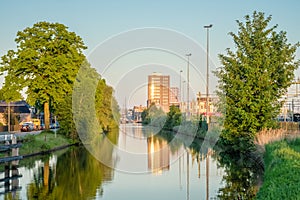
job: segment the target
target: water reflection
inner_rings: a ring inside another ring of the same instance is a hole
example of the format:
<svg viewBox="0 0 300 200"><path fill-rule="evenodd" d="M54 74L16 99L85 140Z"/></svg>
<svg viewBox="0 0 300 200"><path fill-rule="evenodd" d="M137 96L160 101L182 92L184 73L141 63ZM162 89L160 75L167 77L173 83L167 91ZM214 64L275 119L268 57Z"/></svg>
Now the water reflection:
<svg viewBox="0 0 300 200"><path fill-rule="evenodd" d="M150 200L169 199L180 200L209 199L216 198L220 187L224 186L221 182L223 169L217 167L217 154L208 147L203 147L203 140L195 139L190 145L186 145L184 141L179 138L174 137L173 133L163 133L154 135L151 131L139 126L126 125L120 133L113 132L106 135L100 135L91 145L95 145L95 154L103 159L107 162L121 168L129 163L132 165L141 165L148 173L135 174L127 173L107 167L97 159L83 147L74 147L63 152L56 152L52 155L48 155L41 157L34 157L22 160L18 172L25 175L20 180L22 190L16 193L16 199L99 199L104 200L137 199ZM129 160L113 149L111 144L115 144L119 148L129 152L142 152L144 160ZM4 198L11 199L7 193Z"/></svg>
<svg viewBox="0 0 300 200"><path fill-rule="evenodd" d="M247 151L243 153L231 147L223 147L223 150L219 152L218 160L220 167L224 168L225 174L223 177L223 181L225 182L225 186L219 189L219 198L227 200L236 199L254 199L256 194L258 191L262 174L264 169L259 156L256 152L252 151Z"/></svg>
<svg viewBox="0 0 300 200"><path fill-rule="evenodd" d="M50 166L49 163L49 159L44 161L42 165L38 167L38 169L34 171L33 180L27 187L27 193L28 199L87 199L95 197L98 191L101 196L103 192L102 186L103 182L110 182L113 178L113 170L105 166L98 161L88 152L82 147L78 148L73 148L57 158L57 164Z"/></svg>
<svg viewBox="0 0 300 200"><path fill-rule="evenodd" d="M157 137L152 136L148 138L147 137L148 155L148 168L152 173L156 174L160 174L165 170L169 170L170 166L170 150L167 141Z"/></svg>

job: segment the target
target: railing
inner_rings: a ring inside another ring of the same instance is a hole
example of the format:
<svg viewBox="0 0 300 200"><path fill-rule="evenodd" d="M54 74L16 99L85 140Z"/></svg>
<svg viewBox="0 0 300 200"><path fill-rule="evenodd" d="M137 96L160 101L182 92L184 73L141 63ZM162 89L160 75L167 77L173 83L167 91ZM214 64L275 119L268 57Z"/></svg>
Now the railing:
<svg viewBox="0 0 300 200"><path fill-rule="evenodd" d="M3 135L0 135L0 142L4 142L9 141L9 142L15 140L16 142L16 136L12 134L7 134Z"/></svg>

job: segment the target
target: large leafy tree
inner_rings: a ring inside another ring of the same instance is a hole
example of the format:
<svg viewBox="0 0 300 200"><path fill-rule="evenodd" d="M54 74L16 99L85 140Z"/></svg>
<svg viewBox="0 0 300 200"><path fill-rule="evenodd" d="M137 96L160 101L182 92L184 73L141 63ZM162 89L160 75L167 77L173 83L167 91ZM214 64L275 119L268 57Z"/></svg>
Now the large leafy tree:
<svg viewBox="0 0 300 200"><path fill-rule="evenodd" d="M142 123L145 125L150 125L150 126L162 128L165 123L167 117L163 110L159 107L156 106L155 103L152 103L148 108L143 111L141 115L142 119Z"/></svg>
<svg viewBox="0 0 300 200"><path fill-rule="evenodd" d="M1 72L7 72L12 87L16 87L20 89L26 88L27 100L33 106L37 101L44 106L45 125L49 129L49 102L55 109L55 105L63 99L65 95L71 93L73 83L75 79L77 72L85 57L82 52L86 48L81 38L73 32L68 31L68 27L62 24L45 22L38 22L32 26L18 32L15 41L17 44L17 50L10 50L2 58Z"/></svg>
<svg viewBox="0 0 300 200"><path fill-rule="evenodd" d="M82 133L80 138L86 140L82 138L83 134L92 135L91 138L93 138L101 132L107 132L114 128L117 128L119 119L120 118L119 109L117 102L113 95L113 91L112 87L108 86L105 81L95 69L91 67L87 60L85 60L82 65L75 80L72 94L66 95L63 101L58 104L55 112L59 119L61 127L59 131L63 134L65 134L74 139L78 138L78 133Z"/></svg>
<svg viewBox="0 0 300 200"><path fill-rule="evenodd" d="M245 22L237 21L238 27L238 34L232 32L228 34L232 36L235 46L235 50L227 49L224 55L219 55L222 65L215 73L219 80L219 89L218 93L222 101L220 105L224 112L225 116L224 126L225 130L223 132L222 137L230 141L241 138L251 141L257 132L265 128L269 128L273 126L273 120L277 115L282 105L281 97L286 93L287 89L291 84L294 77L294 70L299 66L299 61L295 60L295 53L299 44L292 45L287 41L286 32L282 31L276 32L277 25L269 27L271 16L265 17L263 12L254 12L252 16L245 16Z"/></svg>

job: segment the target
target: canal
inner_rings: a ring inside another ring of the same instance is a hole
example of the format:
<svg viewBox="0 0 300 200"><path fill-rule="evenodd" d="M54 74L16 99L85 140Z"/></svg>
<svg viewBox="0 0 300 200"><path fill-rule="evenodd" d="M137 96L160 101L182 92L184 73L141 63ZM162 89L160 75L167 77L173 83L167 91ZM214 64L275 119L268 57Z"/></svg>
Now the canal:
<svg viewBox="0 0 300 200"><path fill-rule="evenodd" d="M253 166L242 162L230 163L230 159L221 159L217 152L209 148L201 148L202 141L196 141L187 146L184 142L164 135L153 134L153 131L148 130L139 125L126 124L121 126L119 130L104 135L97 141L97 145L86 144L87 148L83 146L79 147L74 147L43 156L27 158L20 161L1 165L0 178L0 199L90 199L113 200L127 199L160 200L170 199L175 200L218 199L252 199L257 189L256 182L257 178L251 170Z"/></svg>

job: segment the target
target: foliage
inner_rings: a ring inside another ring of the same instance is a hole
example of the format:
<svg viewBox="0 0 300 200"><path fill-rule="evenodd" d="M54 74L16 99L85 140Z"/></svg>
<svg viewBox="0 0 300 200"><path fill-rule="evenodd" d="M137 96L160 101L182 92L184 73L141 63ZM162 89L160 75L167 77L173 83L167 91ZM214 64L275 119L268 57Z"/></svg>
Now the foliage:
<svg viewBox="0 0 300 200"><path fill-rule="evenodd" d="M181 124L182 116L182 114L180 110L177 106L171 105L170 108L169 113L168 111L166 121L163 128L163 129L172 130L173 130L173 127L178 126Z"/></svg>
<svg viewBox="0 0 300 200"><path fill-rule="evenodd" d="M206 119L205 121L202 115L200 115L198 123L198 127L197 134L199 136L205 136L206 132L207 134L208 129L208 125Z"/></svg>
<svg viewBox="0 0 300 200"><path fill-rule="evenodd" d="M222 134L222 139L229 140L233 143L241 137L247 137L252 140L257 132L265 128L273 127L273 120L277 115L283 102L279 100L285 93L292 82L294 77L294 70L299 66L299 61L294 61L296 50L299 44L292 45L288 43L285 31L276 32L277 25L269 28L268 26L271 20L271 16L265 18L264 13L258 12L254 12L252 18L249 15L245 16L245 23L237 20L238 28L238 33L229 33L232 37L236 48L235 52L229 49L226 50L227 55L219 55L222 65L215 73L219 80L219 89L218 94L220 98L220 109L225 116L224 126L225 130Z"/></svg>
<svg viewBox="0 0 300 200"><path fill-rule="evenodd" d="M58 133L67 136L69 139L70 137L73 141L78 140L78 134L74 123L72 109L72 96L70 95L66 95L68 96L65 96L64 100L58 103L57 106L55 113L59 122L60 126Z"/></svg>
<svg viewBox="0 0 300 200"><path fill-rule="evenodd" d="M7 72L6 81L5 85L9 86L9 90L17 90L19 91L26 88L27 100L29 104L34 105L38 101L46 106L44 108L45 118L45 125L47 129L49 126L49 119L46 113L49 113L47 105L50 103L55 107L58 102L62 101L64 97L72 91L72 86L76 76L77 72L85 57L82 52L86 48L81 38L73 32L69 32L66 26L58 23L39 22L30 27L18 32L15 41L17 44L17 51L10 50L2 58L2 63L1 72Z"/></svg>
<svg viewBox="0 0 300 200"><path fill-rule="evenodd" d="M142 119L142 123L145 125L147 125L161 128L164 126L166 119L166 115L162 109L157 107L154 102L148 108L143 111L141 115Z"/></svg>
<svg viewBox="0 0 300 200"><path fill-rule="evenodd" d="M300 138L293 141L289 141L285 140L276 142L266 145L266 150L264 159L266 168L265 166L264 182L257 195L257 199L262 199L266 200L271 199L299 199L300 193L300 147L299 149L300 142Z"/></svg>
<svg viewBox="0 0 300 200"><path fill-rule="evenodd" d="M108 131L113 128L117 127L120 115L118 105L113 95L113 89L107 85L104 79L102 79L95 69L91 67L89 63L86 60L81 67L76 78L73 89L72 96L68 97L67 101L59 105L57 110L57 114L59 117L59 121L67 126L62 127L62 131L69 135L77 137L79 132L82 137L86 132L91 139L97 134ZM80 138L84 140L87 138Z"/></svg>
<svg viewBox="0 0 300 200"><path fill-rule="evenodd" d="M15 85L11 83L11 80L7 80L10 78L8 77L5 78L5 82L4 84L0 90L0 100L5 100L3 101L9 102L23 100L23 98L18 87L17 89Z"/></svg>
<svg viewBox="0 0 300 200"><path fill-rule="evenodd" d="M95 100L96 100L95 104L96 110L96 116L101 127L102 131L107 132L111 129L117 127L120 116L119 107L113 95L113 88L109 86L106 85L106 83L104 79L100 79L97 86L96 91L96 95Z"/></svg>

